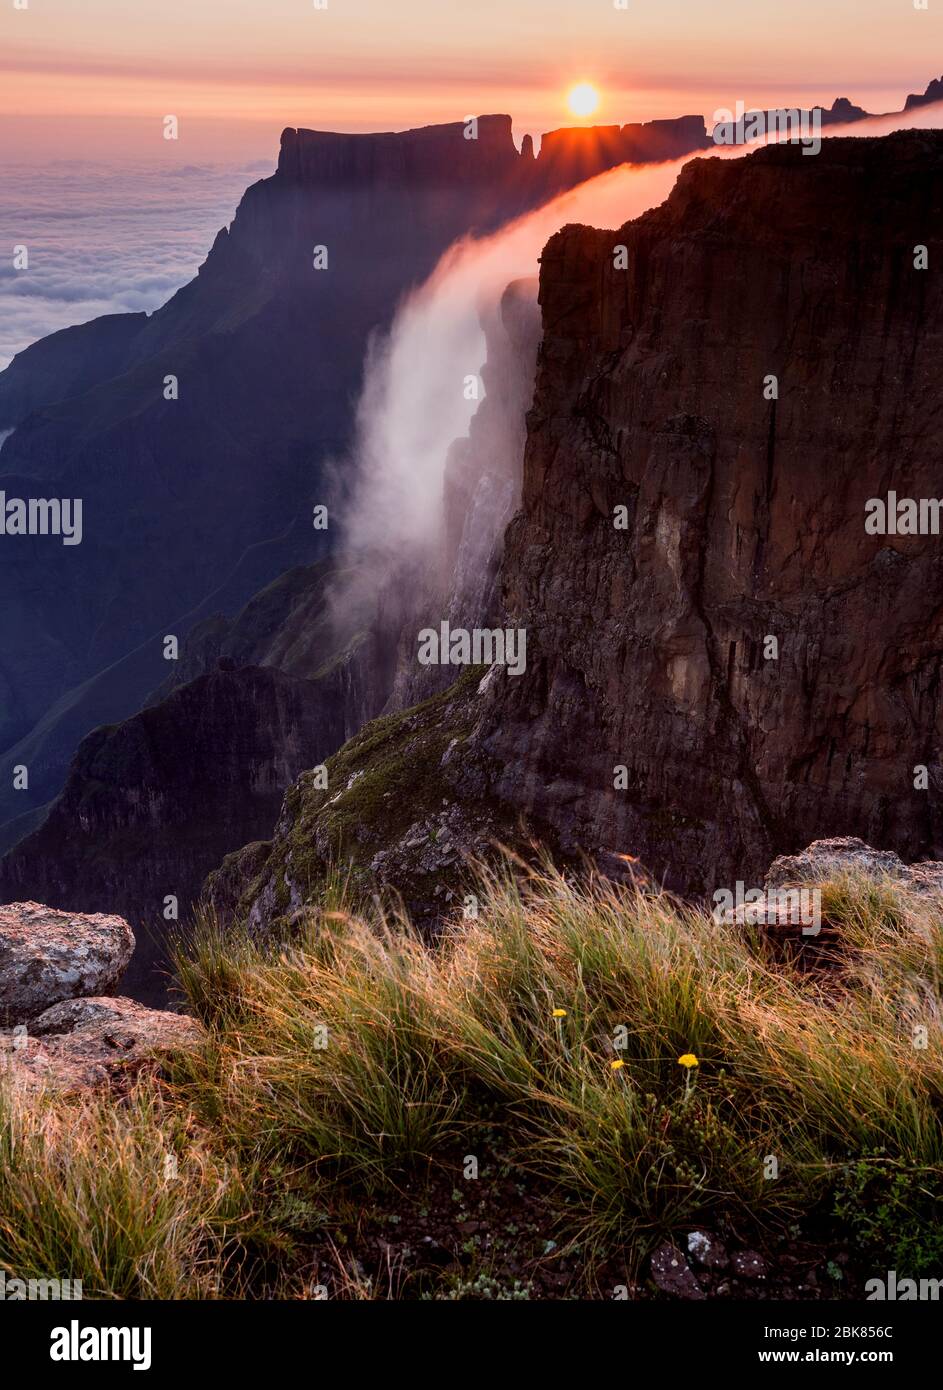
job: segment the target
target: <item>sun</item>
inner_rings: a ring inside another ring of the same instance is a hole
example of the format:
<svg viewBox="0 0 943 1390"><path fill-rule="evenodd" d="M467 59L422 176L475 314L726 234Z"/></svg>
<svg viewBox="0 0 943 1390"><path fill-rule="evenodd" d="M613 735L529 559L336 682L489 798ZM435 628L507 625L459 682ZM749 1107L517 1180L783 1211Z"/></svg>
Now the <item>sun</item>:
<svg viewBox="0 0 943 1390"><path fill-rule="evenodd" d="M588 117L596 111L600 99L598 91L593 85L587 82L580 82L572 87L567 94L567 104L573 115L580 117Z"/></svg>

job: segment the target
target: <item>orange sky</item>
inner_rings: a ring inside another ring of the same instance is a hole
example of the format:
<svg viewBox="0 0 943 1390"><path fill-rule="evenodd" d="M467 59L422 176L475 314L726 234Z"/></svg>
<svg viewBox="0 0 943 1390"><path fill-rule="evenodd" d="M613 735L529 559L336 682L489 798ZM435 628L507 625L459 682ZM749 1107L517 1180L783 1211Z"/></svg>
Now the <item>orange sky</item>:
<svg viewBox="0 0 943 1390"><path fill-rule="evenodd" d="M396 129L490 111L510 111L518 134L573 123L562 98L569 84L585 77L602 88L603 103L593 120L613 123L693 112L709 115L719 106L828 101L842 93L875 111L895 107L943 68L943 0L929 0L929 10L915 10L913 0L631 0L625 10L616 9L617 0L328 0L324 10L311 0L25 0L2 2L0 21L0 157L136 155L225 158L274 154L280 128L288 124L337 129ZM161 137L161 118L171 112L181 120L181 138L170 151Z"/></svg>

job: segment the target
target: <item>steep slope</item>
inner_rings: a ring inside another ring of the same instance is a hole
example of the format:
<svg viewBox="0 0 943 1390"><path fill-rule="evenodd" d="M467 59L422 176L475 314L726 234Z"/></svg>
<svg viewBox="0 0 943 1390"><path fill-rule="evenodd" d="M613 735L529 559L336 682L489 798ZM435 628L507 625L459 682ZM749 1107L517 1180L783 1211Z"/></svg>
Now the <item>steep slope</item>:
<svg viewBox="0 0 943 1390"><path fill-rule="evenodd" d="M138 944L121 990L147 1002L160 1002L166 994L160 968L167 963L165 939L175 919L165 918L165 898L175 896L180 917L185 918L209 868L242 842L269 834L288 782L333 750L344 736L343 707L325 697L314 684L255 666L235 670L220 668L173 693L162 703L117 726L98 729L81 743L66 787L42 827L23 841L15 854L2 863L3 901L23 900L40 880L49 905L82 911L108 901L133 921Z"/></svg>

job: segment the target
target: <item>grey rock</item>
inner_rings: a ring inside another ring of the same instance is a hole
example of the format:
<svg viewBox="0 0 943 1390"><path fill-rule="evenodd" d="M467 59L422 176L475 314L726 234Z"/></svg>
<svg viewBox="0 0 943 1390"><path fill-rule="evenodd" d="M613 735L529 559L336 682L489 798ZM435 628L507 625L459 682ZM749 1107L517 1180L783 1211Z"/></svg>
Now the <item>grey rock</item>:
<svg viewBox="0 0 943 1390"><path fill-rule="evenodd" d="M943 861L924 861L907 866L894 851L875 849L857 837L838 837L813 841L803 852L793 856L780 856L773 861L765 877L766 890L809 882L819 882L843 873L856 872L878 881L889 878L920 894L943 894Z"/></svg>
<svg viewBox="0 0 943 1390"><path fill-rule="evenodd" d="M149 1009L131 1000L99 998L61 1004L41 1015L44 1032L40 1035L0 1035L0 1066L16 1087L29 1091L81 1092L116 1085L148 1063L157 1064L171 1054L192 1050L199 1042L203 1030L190 1016Z"/></svg>
<svg viewBox="0 0 943 1390"><path fill-rule="evenodd" d="M153 1013L135 1000L122 996L112 997L94 997L65 1000L44 1011L29 1024L29 1034L33 1036L58 1035L70 1033L87 1026L106 1022L145 1018Z"/></svg>
<svg viewBox="0 0 943 1390"><path fill-rule="evenodd" d="M61 1001L78 997L106 995L114 987L130 960L135 945L132 931L125 919L114 915L71 913L53 909L34 902L23 902L0 906L0 1023L8 1026L25 1023Z"/></svg>
<svg viewBox="0 0 943 1390"><path fill-rule="evenodd" d="M695 1261L706 1269L724 1269L729 1263L729 1256L723 1243L715 1234L701 1229L690 1231L687 1237L687 1252Z"/></svg>

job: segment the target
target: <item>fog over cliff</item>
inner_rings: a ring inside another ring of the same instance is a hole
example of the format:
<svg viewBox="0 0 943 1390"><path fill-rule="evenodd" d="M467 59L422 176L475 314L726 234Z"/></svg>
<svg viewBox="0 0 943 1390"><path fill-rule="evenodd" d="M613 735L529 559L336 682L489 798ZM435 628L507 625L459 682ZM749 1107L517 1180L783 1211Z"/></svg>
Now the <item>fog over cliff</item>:
<svg viewBox="0 0 943 1390"><path fill-rule="evenodd" d="M740 158L768 142L761 138L745 146L718 146L704 153L652 165L624 165L586 181L488 237L464 237L448 249L427 281L404 299L388 332L372 339L358 408L356 444L343 469L354 476L343 521L346 566L334 589L333 600L338 623L348 628L357 616L372 611L374 597L406 561L418 565L434 557L443 537L443 482L448 453L455 440L466 435L481 398L468 389L469 380L478 377L486 354L482 319L494 311L509 282L537 276L541 252L549 237L568 223L614 228L662 203L690 158ZM909 128L938 128L943 121L943 105L939 104L822 128L822 138L878 136ZM503 441L511 471L519 475L520 461L510 457L520 444L516 430Z"/></svg>
<svg viewBox="0 0 943 1390"><path fill-rule="evenodd" d="M462 238L447 251L426 283L404 300L388 333L373 340L367 362L352 460L354 484L344 519L346 557L351 563L334 592L338 617L347 620L350 604L360 607L405 559L418 563L434 555L443 531L443 480L448 453L455 440L467 434L483 394L481 384L469 387L469 380L478 379L485 357L484 317L495 312L505 288L513 280L536 277L542 247L554 232L571 221L614 226L660 203L670 191L684 159L653 166L625 166L593 178L491 236ZM517 433L503 441L507 453L518 448Z"/></svg>

